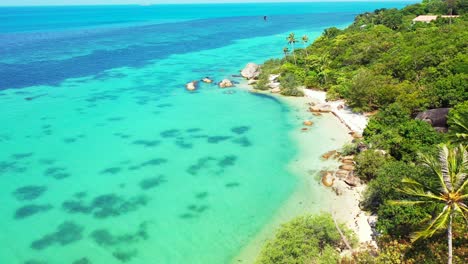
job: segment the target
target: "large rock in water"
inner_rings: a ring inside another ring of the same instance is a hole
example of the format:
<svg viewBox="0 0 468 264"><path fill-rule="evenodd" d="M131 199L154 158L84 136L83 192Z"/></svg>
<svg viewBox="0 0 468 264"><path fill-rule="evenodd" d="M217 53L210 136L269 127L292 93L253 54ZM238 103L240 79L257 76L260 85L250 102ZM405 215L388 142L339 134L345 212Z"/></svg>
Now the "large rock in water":
<svg viewBox="0 0 468 264"><path fill-rule="evenodd" d="M213 81L211 78L207 77L206 77L202 79L203 82L208 83L212 83Z"/></svg>
<svg viewBox="0 0 468 264"><path fill-rule="evenodd" d="M234 86L232 82L228 79L226 79L222 80L219 84L220 89L221 88L225 88L232 87Z"/></svg>
<svg viewBox="0 0 468 264"><path fill-rule="evenodd" d="M186 89L190 91L192 91L196 90L198 82L197 81L193 81L186 84Z"/></svg>
<svg viewBox="0 0 468 264"><path fill-rule="evenodd" d="M328 172L326 173L324 173L326 174L322 176L321 180L323 185L327 187L331 187L333 184L335 180L335 179L332 174L333 173Z"/></svg>
<svg viewBox="0 0 468 264"><path fill-rule="evenodd" d="M445 128L447 127L447 118L450 108L437 108L439 109L434 109L428 110L424 112L419 113L416 117L416 119L418 119L428 123L432 126L434 127Z"/></svg>
<svg viewBox="0 0 468 264"><path fill-rule="evenodd" d="M242 77L246 78L247 79L254 79L258 77L260 73L260 66L254 63L248 63L245 67L241 72Z"/></svg>

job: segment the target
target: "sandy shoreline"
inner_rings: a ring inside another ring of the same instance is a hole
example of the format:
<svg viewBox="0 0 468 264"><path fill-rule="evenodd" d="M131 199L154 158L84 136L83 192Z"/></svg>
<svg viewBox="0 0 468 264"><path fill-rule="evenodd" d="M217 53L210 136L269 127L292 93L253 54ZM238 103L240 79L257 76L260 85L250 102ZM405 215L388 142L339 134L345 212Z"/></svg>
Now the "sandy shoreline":
<svg viewBox="0 0 468 264"><path fill-rule="evenodd" d="M372 230L369 221L369 217L366 212L362 211L359 205L366 186L362 185L354 187L349 186L342 180L336 178L334 182L333 187L340 190L341 194L339 195L334 194L329 197L330 203L329 212L339 221L343 223L355 232L360 243L369 243L375 246L375 243L372 238ZM304 98L287 97L288 99L305 112L309 112L309 107L310 103L317 104L326 104L331 106L331 112L349 131L344 133L350 132L362 135L363 132L368 122L368 117L362 114L352 112L350 108L346 106L344 100L334 101L326 101L326 92L304 89ZM311 140L307 138L303 140ZM337 170L338 164L335 168Z"/></svg>
<svg viewBox="0 0 468 264"><path fill-rule="evenodd" d="M368 122L368 117L363 114L355 113L347 106L343 100L331 101L326 101L326 92L322 91L307 89L303 89L304 95L307 98L309 98L316 104L324 106L328 106L331 108L331 112L352 132L362 135L363 132Z"/></svg>
<svg viewBox="0 0 468 264"><path fill-rule="evenodd" d="M369 216L366 212L362 211L359 205L366 186L364 185L353 187L348 186L345 182L341 180L334 181L334 187L340 189L341 193L340 195L335 195L332 199L330 211L338 220L344 223L356 233L360 243L368 243L374 246L376 246L375 242L372 237L372 230L370 225ZM351 133L355 133L361 136L368 123L368 118L365 114L355 113L347 106L343 100L333 101L326 101L326 93L327 92L307 89L303 89L305 97L310 99L314 104L327 105L331 107L331 112L349 129Z"/></svg>
<svg viewBox="0 0 468 264"><path fill-rule="evenodd" d="M304 186L299 186L299 190L289 199L273 218L271 223L262 230L241 252L238 256L234 258L232 263L253 263L267 240L272 238L276 234L271 231L295 216L291 214L291 208L298 207L297 201L319 199L325 206L319 210L310 210L310 208L301 208L306 213L317 213L321 211L330 212L340 222L344 223L355 232L360 243L372 243L372 234L367 215L361 211L359 204L364 186L350 188L344 181L338 180L334 181L341 191L341 195L336 195L331 188L322 186L322 197L304 197L307 188L317 183L318 179L305 172L311 169L311 163L320 161L320 167L313 169L322 170L326 164L328 169L336 170L340 164L337 160L321 161L310 149L310 144L316 144L314 134L302 133L298 130L293 132L293 137L299 147L298 159L291 164L291 170L302 177L301 182ZM362 115L353 113L349 109L338 107L345 102L326 102L325 97L327 93L320 91L305 90L305 97L287 97L268 93L284 103L293 111L298 123L302 124L306 120L316 118L308 111L311 103L320 104L332 104L333 113L323 113L323 120L328 120L326 124L334 127L335 131L342 131L341 136L345 138L343 142L351 142L352 138L348 132L355 132L361 134L367 123L367 118ZM237 87L251 91L252 87L243 82ZM334 147L325 147L322 154ZM340 120L336 123L336 118L329 118L332 114Z"/></svg>

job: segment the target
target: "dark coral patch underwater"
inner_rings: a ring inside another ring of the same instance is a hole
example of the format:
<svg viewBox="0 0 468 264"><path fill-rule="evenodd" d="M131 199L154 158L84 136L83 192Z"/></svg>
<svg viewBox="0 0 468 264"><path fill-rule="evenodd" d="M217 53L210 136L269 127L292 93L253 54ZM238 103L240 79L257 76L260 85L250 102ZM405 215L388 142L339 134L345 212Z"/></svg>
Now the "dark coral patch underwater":
<svg viewBox="0 0 468 264"><path fill-rule="evenodd" d="M240 186L240 183L236 182L232 182L225 184L225 187L230 188L232 188Z"/></svg>
<svg viewBox="0 0 468 264"><path fill-rule="evenodd" d="M207 142L213 144L217 144L223 141L225 141L231 138L232 137L226 136L210 136L207 138Z"/></svg>
<svg viewBox="0 0 468 264"><path fill-rule="evenodd" d="M94 231L90 235L94 242L100 246L107 247L111 247L123 245L127 246L130 244L143 240L147 240L149 237L147 230L148 226L148 222L142 222L136 231L132 233L128 233L117 235L112 234L109 230L105 229L98 229Z"/></svg>
<svg viewBox="0 0 468 264"><path fill-rule="evenodd" d="M250 127L248 126L238 126L240 127L235 127L231 128L231 131L236 134L240 135L245 133L249 131L250 129Z"/></svg>
<svg viewBox="0 0 468 264"><path fill-rule="evenodd" d="M11 157L16 160L20 160L32 157L33 155L33 153L19 153L15 154L12 154Z"/></svg>
<svg viewBox="0 0 468 264"><path fill-rule="evenodd" d="M135 145L140 145L148 148L153 147L159 146L158 145L162 142L158 140L136 140L131 143Z"/></svg>
<svg viewBox="0 0 468 264"><path fill-rule="evenodd" d="M137 250L133 249L134 250L118 250L113 252L112 255L117 259L122 262L128 262L132 259L137 256L138 253Z"/></svg>
<svg viewBox="0 0 468 264"><path fill-rule="evenodd" d="M161 132L160 135L161 137L166 138L170 138L179 136L180 132L180 130L176 129L169 129L171 130L166 130Z"/></svg>
<svg viewBox="0 0 468 264"><path fill-rule="evenodd" d="M201 170L208 174L212 174L219 175L228 167L234 166L237 160L237 156L233 155L227 155L221 158L216 158L209 156L198 159L197 163L192 165L188 167L186 171L190 174L195 176L200 174Z"/></svg>
<svg viewBox="0 0 468 264"><path fill-rule="evenodd" d="M141 207L146 205L148 201L147 197L143 195L135 196L128 198L123 197L112 193L98 196L91 201L87 205L83 200L79 199L67 200L62 203L62 208L67 212L72 214L76 213L87 214L99 219L111 217L115 217L129 213L137 210Z"/></svg>
<svg viewBox="0 0 468 264"><path fill-rule="evenodd" d="M45 205L39 205L31 204L33 205L28 205L18 208L15 213L14 216L15 219L23 219L32 216L36 214L42 213L48 211L53 208L52 205L49 204Z"/></svg>
<svg viewBox="0 0 468 264"><path fill-rule="evenodd" d="M82 257L84 258L81 258L72 262L72 264L89 264L93 263L86 257Z"/></svg>
<svg viewBox="0 0 468 264"><path fill-rule="evenodd" d="M234 139L232 142L239 145L243 147L248 147L252 146L252 144L250 140L246 137L241 137L237 139Z"/></svg>
<svg viewBox="0 0 468 264"><path fill-rule="evenodd" d="M148 190L157 187L163 183L167 182L167 181L163 175L159 175L161 176L147 178L143 179L139 184L140 188L143 190Z"/></svg>
<svg viewBox="0 0 468 264"><path fill-rule="evenodd" d="M131 170L137 170L145 167L152 166L158 166L164 164L168 162L168 160L163 158L153 158L155 159L148 160L139 164L140 165L134 165L129 167L128 169Z"/></svg>
<svg viewBox="0 0 468 264"><path fill-rule="evenodd" d="M19 201L24 201L33 200L38 198L46 192L47 188L48 187L42 186L28 185L30 186L25 186L18 188L13 192L13 196Z"/></svg>
<svg viewBox="0 0 468 264"><path fill-rule="evenodd" d="M201 169L202 170L203 168L207 168L211 166L210 164L211 162L217 160L213 157L208 156L206 157L199 158L196 164L190 166L187 170L188 173L192 175L197 175Z"/></svg>
<svg viewBox="0 0 468 264"><path fill-rule="evenodd" d="M218 166L222 168L231 167L229 166L234 166L237 160L237 157L233 155L229 155L224 157L218 161Z"/></svg>
<svg viewBox="0 0 468 264"><path fill-rule="evenodd" d="M101 171L100 174L111 174L113 175L119 173L122 169L119 167L109 167L111 168L107 168Z"/></svg>
<svg viewBox="0 0 468 264"><path fill-rule="evenodd" d="M28 260L23 263L25 264L47 264L47 262L45 261L30 259L32 260Z"/></svg>
<svg viewBox="0 0 468 264"><path fill-rule="evenodd" d="M70 221L65 221L57 227L56 231L52 233L44 235L41 239L33 241L31 244L31 248L38 250L42 250L47 248L55 244L59 245L64 246L74 243L82 239L82 234L85 228Z"/></svg>
<svg viewBox="0 0 468 264"><path fill-rule="evenodd" d="M66 168L60 167L49 167L51 168L47 168L44 172L44 175L48 177L52 177L59 180L66 178L70 176L71 176L67 171L66 173Z"/></svg>

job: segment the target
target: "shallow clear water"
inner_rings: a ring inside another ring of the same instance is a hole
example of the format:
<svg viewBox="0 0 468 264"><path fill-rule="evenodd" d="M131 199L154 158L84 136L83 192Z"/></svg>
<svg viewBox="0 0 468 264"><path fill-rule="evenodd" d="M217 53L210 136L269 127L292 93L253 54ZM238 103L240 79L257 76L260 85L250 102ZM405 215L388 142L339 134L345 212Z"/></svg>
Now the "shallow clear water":
<svg viewBox="0 0 468 264"><path fill-rule="evenodd" d="M355 13L384 6L402 6L402 4L388 3L356 3L341 12L331 5L298 4L293 8L272 6L272 16L265 22L255 16L239 17L241 10L252 10L252 5L237 5L233 16L219 14L205 6L206 17L170 15L174 7L169 7L162 21L153 17L140 19L133 24L125 20L123 15L115 17L118 23L106 24L112 13L103 14L105 7L98 7L92 12L102 15L89 22L89 14L79 19L80 9L69 8L77 22L70 23L53 8L49 9L37 24L45 25L48 17L61 17L42 30L18 21L24 13L39 15L41 8L0 10L0 19L12 22L0 33L0 169L1 233L0 263L73 263L85 259L92 263L228 263L264 227L298 188L301 181L288 167L299 149L289 135L299 122L285 105L268 96L254 95L242 89L219 89L214 85L202 84L197 92L188 92L183 88L186 82L208 76L218 81L225 77L242 81L232 76L248 61L261 62L267 58L281 55L287 33L291 31L315 38L328 26L343 26L351 21ZM317 155L336 143L337 130L329 131L319 124L310 132L322 136L317 143ZM259 5L260 11L269 10L268 5Z"/></svg>

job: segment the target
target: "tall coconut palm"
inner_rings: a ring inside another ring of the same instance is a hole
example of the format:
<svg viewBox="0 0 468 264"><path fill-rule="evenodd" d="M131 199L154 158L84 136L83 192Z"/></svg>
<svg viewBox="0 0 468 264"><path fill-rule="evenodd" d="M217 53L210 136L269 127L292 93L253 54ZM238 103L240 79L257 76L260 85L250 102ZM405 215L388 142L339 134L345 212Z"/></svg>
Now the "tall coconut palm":
<svg viewBox="0 0 468 264"><path fill-rule="evenodd" d="M295 64L296 65L297 65L295 53L295 43L297 43L297 38L296 40L295 35L294 33L290 33L288 37L287 36L287 40L288 44L292 46L292 52Z"/></svg>
<svg viewBox="0 0 468 264"><path fill-rule="evenodd" d="M308 41L309 43L309 37L307 35L303 35L305 36L302 36L301 40L304 46L304 51L305 49L306 56L308 56L307 45Z"/></svg>
<svg viewBox="0 0 468 264"><path fill-rule="evenodd" d="M285 54L285 59L287 59L287 56L289 53L290 52L288 47L284 47L283 50L284 56Z"/></svg>
<svg viewBox="0 0 468 264"><path fill-rule="evenodd" d="M457 215L461 215L464 219L466 224L468 224L468 208L467 204L468 198L468 154L466 146L460 145L456 147L450 148L446 145L439 146L439 154L438 158L421 154L421 162L430 169L437 180L437 189L428 187L428 186L413 179L406 178L401 181L405 185L401 191L406 194L419 199L418 200L402 201L392 201L392 204L413 205L436 203L444 205L442 210L430 223L425 230L414 233L412 237L413 242L421 238L426 238L435 234L438 230L447 229L448 249L448 263L451 264L453 256L452 251L452 232L453 218Z"/></svg>

